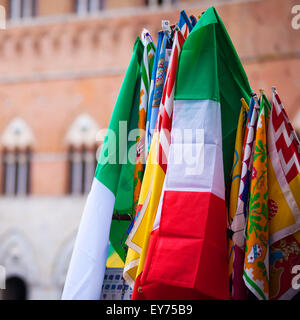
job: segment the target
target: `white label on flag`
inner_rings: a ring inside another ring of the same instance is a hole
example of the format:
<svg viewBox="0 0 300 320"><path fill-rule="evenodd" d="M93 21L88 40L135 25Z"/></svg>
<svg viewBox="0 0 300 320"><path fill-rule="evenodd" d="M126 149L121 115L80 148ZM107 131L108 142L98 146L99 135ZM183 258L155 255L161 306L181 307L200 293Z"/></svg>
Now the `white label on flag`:
<svg viewBox="0 0 300 320"><path fill-rule="evenodd" d="M172 49L166 49L165 56L166 63L167 62L169 62L171 57Z"/></svg>
<svg viewBox="0 0 300 320"><path fill-rule="evenodd" d="M162 20L162 27L163 31L170 31L170 21L168 20Z"/></svg>

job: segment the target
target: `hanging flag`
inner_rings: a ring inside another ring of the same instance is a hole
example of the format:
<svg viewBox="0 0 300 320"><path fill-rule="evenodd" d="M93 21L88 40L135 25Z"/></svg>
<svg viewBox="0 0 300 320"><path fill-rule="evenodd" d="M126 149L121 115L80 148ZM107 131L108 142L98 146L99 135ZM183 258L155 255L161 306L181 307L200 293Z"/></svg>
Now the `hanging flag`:
<svg viewBox="0 0 300 320"><path fill-rule="evenodd" d="M164 35L162 41L158 62L156 77L154 90L153 95L153 101L151 107L151 115L149 115L150 120L149 127L148 146L151 146L152 139L154 134L160 105L162 97L165 81L167 71L169 62L169 50L171 51L167 46L170 42L170 36L169 31L164 31Z"/></svg>
<svg viewBox="0 0 300 320"><path fill-rule="evenodd" d="M121 165L119 180L117 188L112 223L111 221L110 238L110 242L116 252L124 263L126 256L127 248L125 243L127 238L127 230L131 220L133 211L134 181L134 177L135 163L133 157L131 160L132 155L129 156L129 151L135 148L136 150L136 142L132 139L127 139L128 133L137 129L140 94L139 84L137 84L130 120L128 130L125 126L125 121L118 123L124 128L120 134L119 152L123 154L123 158L119 157L119 161ZM141 74L139 76L138 82L141 78ZM127 146L127 150L123 149Z"/></svg>
<svg viewBox="0 0 300 320"><path fill-rule="evenodd" d="M181 11L179 20L178 25L178 26L182 33L185 39L186 39L192 30L193 28L193 26L189 18L184 10L182 11Z"/></svg>
<svg viewBox="0 0 300 320"><path fill-rule="evenodd" d="M143 61L141 66L142 72L140 92L139 111L139 115L138 128L140 131L139 135L137 138L137 143L136 147L137 153L134 174L134 183L133 206L133 217L135 220L137 211L138 201L140 194L144 174L145 152L145 136L146 120L148 104L149 89L150 79L150 75L152 71L154 61L155 49L152 39L148 31L147 31L141 36L144 40L144 48ZM135 269L132 265L137 258L135 253L129 248L129 252L127 249L127 254L126 258L124 276L128 283L133 286L132 282L134 278ZM133 225L134 219L126 233L130 232Z"/></svg>
<svg viewBox="0 0 300 320"><path fill-rule="evenodd" d="M151 209L156 210L154 206L157 201L158 204L161 190L164 178L163 171L158 168L157 155L158 144L157 137L158 132L155 132L153 137L144 175L137 211L135 218L134 223L127 239L128 251L124 269L123 276L127 283L133 288L137 275L137 270L139 265L141 253L144 241L144 237L147 233L149 228L144 217L150 209L150 199L152 204Z"/></svg>
<svg viewBox="0 0 300 320"><path fill-rule="evenodd" d="M266 99L263 93L260 99L260 111L256 129L256 135L254 144L253 165L250 186L250 190L249 211L247 219L246 242L245 251L244 270L243 277L246 285L251 292L260 300L269 300L269 250L268 205L268 177L267 154L267 129L266 118L268 115L268 109L265 101Z"/></svg>
<svg viewBox="0 0 300 320"><path fill-rule="evenodd" d="M115 106L111 119L108 132L104 141L99 161L90 193L88 197L79 228L66 280L62 299L91 300L100 299L101 290L102 286L108 253L111 222L116 200L118 189L123 183L120 179L122 167L122 161L127 158L126 148L124 146L127 142L128 128L131 124L134 114L136 119L135 128L137 127L137 120L140 85L140 68L143 52L143 44L138 37L134 45L132 57ZM132 209L133 187L133 175L131 176L132 184L131 210ZM120 132L124 126L127 127L124 135ZM128 185L128 181L124 182L124 190Z"/></svg>
<svg viewBox="0 0 300 320"><path fill-rule="evenodd" d="M243 156L243 145L247 121L249 121L248 116L249 108L245 100L241 98L242 105L239 118L235 144L234 157L234 161L232 171L232 175L230 188L229 205L228 212L229 210L228 225L228 229L231 230L231 225L236 213L239 192L241 173L242 164ZM232 241L232 237L228 237L228 247L229 269L229 278L232 283L232 275L234 255L234 242Z"/></svg>
<svg viewBox="0 0 300 320"><path fill-rule="evenodd" d="M193 27L196 25L198 20L196 19L198 18L193 15L192 16L191 14L190 19L192 26Z"/></svg>
<svg viewBox="0 0 300 320"><path fill-rule="evenodd" d="M169 69L167 75L156 128L155 139L151 145L151 149L147 163L146 170L139 201L139 211L135 223L127 241L128 246L133 250L128 250L128 256L132 262L128 262L125 266L124 273L124 277L129 284L133 285L134 281L142 272L145 258L147 251L149 238L152 228L165 176L166 168L166 152L168 152L166 143L169 143L170 136L168 134L171 130L173 106L174 88L178 59L181 47L184 41L181 31L175 30L174 40ZM131 276L134 271L134 278ZM133 268L126 267L128 266L132 266Z"/></svg>
<svg viewBox="0 0 300 320"><path fill-rule="evenodd" d="M133 218L135 214L136 206L133 201L140 190L140 179L142 179L144 163L144 141L145 123L148 99L149 80L149 73L152 71L155 48L151 36L148 31L144 28L142 35L144 46L144 50L140 73L140 92L136 95L137 103L135 101L132 112L130 124L128 132L132 132L136 128L137 118L138 120L139 137L138 135L136 142L131 138L127 143L128 147L128 151L136 146L137 154L136 163L132 163L134 159L127 159L129 153L124 153L125 161L123 161L121 171L114 209L114 214L117 219L112 219L110 235L110 240L115 250L124 262L125 262L127 251L126 241L128 233L127 232L130 222L128 219L123 219L117 218L121 215ZM138 109L135 108L138 104Z"/></svg>
<svg viewBox="0 0 300 320"><path fill-rule="evenodd" d="M148 156L150 150L151 140L150 125L151 121L152 109L153 100L156 78L157 71L159 58L161 50L162 43L164 35L164 31L160 31L158 34L158 40L156 48L152 71L151 81L150 85L149 94L148 108L147 115L146 127L145 146L145 156L147 160Z"/></svg>
<svg viewBox="0 0 300 320"><path fill-rule="evenodd" d="M293 267L300 264L300 202L299 198L300 180L300 170L299 141L289 120L275 88L273 88L273 100L272 111L269 123L268 136L268 147L269 157L268 161L269 201L270 239L270 299L292 299L299 291L292 288L292 279L294 275L292 272Z"/></svg>
<svg viewBox="0 0 300 320"><path fill-rule="evenodd" d="M225 299L229 299L226 227L227 216L225 208L225 187L224 180L229 181L232 164L235 140L239 114L241 96L249 101L251 89L243 69L224 26L214 8L210 7L205 13L185 41L180 56L176 78L172 130L172 139L169 153L164 190L156 217L143 272L136 282L133 295L134 299ZM184 132L187 136L183 140Z"/></svg>
<svg viewBox="0 0 300 320"><path fill-rule="evenodd" d="M279 117L283 117L287 132L288 132L290 138L293 142L294 146L296 149L297 150L294 150L297 157L300 158L300 142L296 132L292 125L290 121L283 105L282 104L275 87L272 87L273 95L273 104L275 104L278 111L278 113L279 115L281 110L282 115Z"/></svg>
<svg viewBox="0 0 300 320"><path fill-rule="evenodd" d="M137 144L137 150L135 167L134 172L134 183L133 206L133 218L136 214L136 211L141 187L144 173L144 166L146 158L145 151L145 141L146 119L147 115L148 103L150 80L150 75L152 74L152 70L154 61L155 47L153 43L152 39L148 31L144 29L142 37L144 44L144 50L143 59L141 67L141 75L140 98L139 106L138 123L139 135L136 142Z"/></svg>
<svg viewBox="0 0 300 320"><path fill-rule="evenodd" d="M222 127L224 162L225 185L229 184L233 160L236 133L240 109L240 100L243 96L248 104L249 103L251 90L247 77L229 36L219 16L214 8L210 6L201 17L188 38L189 41L185 43L180 59L179 70L182 69L182 78L176 82L176 87L181 87L180 94L183 90L187 93L183 95L191 100L195 96L198 89L197 85L202 86L204 91L211 92L212 97L220 97L222 117ZM216 39L212 39L211 31L216 35ZM213 56L218 56L218 62L212 59ZM189 51L190 47L194 51L195 57ZM209 52L214 50L218 50L211 53L212 57L208 56ZM233 101L228 101L228 96L232 97ZM220 86L215 85L216 81ZM181 97L175 93L175 96ZM206 76L211 74L211 77Z"/></svg>
<svg viewBox="0 0 300 320"><path fill-rule="evenodd" d="M232 239L234 247L233 249L232 290L232 298L235 300L242 300L247 299L247 289L243 280L244 260L245 238L246 218L248 214L248 202L250 187L250 179L252 170L253 152L258 116L260 107L255 93L251 99L244 139L243 150L243 157L242 164L236 211L233 218L230 229L232 233Z"/></svg>
<svg viewBox="0 0 300 320"><path fill-rule="evenodd" d="M106 265L107 268L124 268L124 263L123 261L114 249L110 242L109 246L108 255Z"/></svg>

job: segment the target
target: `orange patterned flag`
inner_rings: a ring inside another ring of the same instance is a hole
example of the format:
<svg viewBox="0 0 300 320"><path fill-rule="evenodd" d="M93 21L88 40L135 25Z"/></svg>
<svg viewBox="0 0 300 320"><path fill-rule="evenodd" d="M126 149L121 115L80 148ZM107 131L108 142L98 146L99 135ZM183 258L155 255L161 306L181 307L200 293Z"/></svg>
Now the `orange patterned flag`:
<svg viewBox="0 0 300 320"><path fill-rule="evenodd" d="M269 238L268 221L268 181L267 152L267 140L266 117L268 112L267 108L266 97L262 93L261 100L260 112L257 124L255 141L254 145L253 164L250 188L249 211L247 222L244 268L243 278L247 287L258 299L263 300L269 299L269 246L268 242Z"/></svg>
<svg viewBox="0 0 300 320"><path fill-rule="evenodd" d="M240 174L238 196L237 200L236 211L233 216L233 219L230 226L232 239L234 245L233 254L232 277L232 300L242 300L247 299L248 292L243 279L245 240L245 232L248 202L250 186L250 178L252 170L254 146L258 117L260 108L256 94L253 94L250 103L250 109L248 115L247 124L245 130L242 155L242 161Z"/></svg>
<svg viewBox="0 0 300 320"><path fill-rule="evenodd" d="M246 125L249 121L248 114L249 108L245 100L241 98L242 105L239 118L235 144L234 161L232 171L231 185L230 190L228 214L228 227L231 231L231 225L236 213L238 201L240 183L242 166L243 154L243 148ZM234 250L235 247L231 236L228 240L228 248L229 270L229 278L232 282L233 272Z"/></svg>

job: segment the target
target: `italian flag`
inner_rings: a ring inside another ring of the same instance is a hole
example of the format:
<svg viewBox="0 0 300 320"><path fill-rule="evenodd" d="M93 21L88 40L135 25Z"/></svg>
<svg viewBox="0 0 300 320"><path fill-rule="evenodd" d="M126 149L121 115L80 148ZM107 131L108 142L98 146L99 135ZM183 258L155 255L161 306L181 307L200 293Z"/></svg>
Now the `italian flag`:
<svg viewBox="0 0 300 320"><path fill-rule="evenodd" d="M133 298L138 299L229 299L227 250L227 215L225 205L225 187L229 181L233 160L235 140L240 110L240 101L242 97L249 103L251 90L247 78L229 37L215 9L211 7L202 16L184 43L179 59L176 78L172 125L172 134L169 150L165 180L151 234L143 271L138 277L135 284Z"/></svg>
<svg viewBox="0 0 300 320"><path fill-rule="evenodd" d="M113 212L118 215L132 213L133 201L133 186L134 164L128 157L131 148L130 144L135 145L135 138L128 142L128 133L130 129L137 128L141 78L140 71L143 56L144 46L138 37L133 47L133 54L117 100L103 145L93 184L84 209L65 284L62 299L73 300L99 300L101 293L109 247L109 237L114 248L121 258L125 259L125 252L120 245L120 241L128 226L128 221L114 221L111 226ZM124 148L128 143L128 149Z"/></svg>

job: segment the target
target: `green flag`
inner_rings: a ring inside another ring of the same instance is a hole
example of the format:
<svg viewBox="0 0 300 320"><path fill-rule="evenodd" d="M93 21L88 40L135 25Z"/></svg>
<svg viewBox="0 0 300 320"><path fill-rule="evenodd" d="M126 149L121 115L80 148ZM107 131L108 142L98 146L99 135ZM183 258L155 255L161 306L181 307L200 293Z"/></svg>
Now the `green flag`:
<svg viewBox="0 0 300 320"><path fill-rule="evenodd" d="M243 67L223 23L214 7L209 7L202 16L192 31L184 44L180 59L179 69L177 73L175 100L203 100L207 99L220 102L221 108L222 133L223 155L225 182L227 186L230 179L230 173L232 168L235 140L240 108L240 99L245 98L246 102L249 103L251 91L252 91Z"/></svg>
<svg viewBox="0 0 300 320"><path fill-rule="evenodd" d="M63 294L63 299L100 299L101 292L109 246L109 237L113 212L119 209L121 214L132 209L132 194L129 200L125 196L133 193L133 174L131 175L132 167L124 162L128 157L126 145L128 141L128 133L131 128L137 127L137 96L139 92L140 78L140 69L143 52L143 44L138 37L134 45L132 57L117 100L103 145L93 184L85 206L73 252ZM122 233L124 229L123 224L117 224L112 226L119 229L113 234ZM112 241L118 249L118 240L113 237Z"/></svg>

